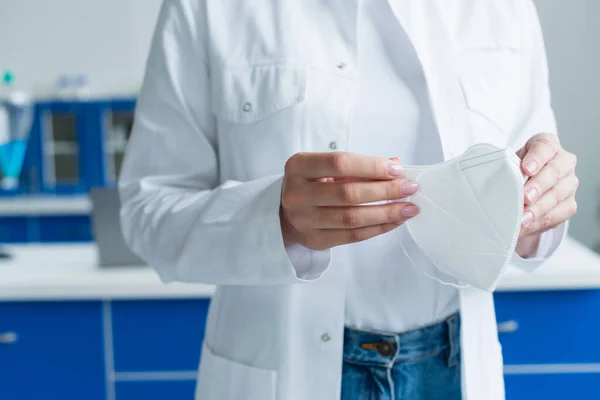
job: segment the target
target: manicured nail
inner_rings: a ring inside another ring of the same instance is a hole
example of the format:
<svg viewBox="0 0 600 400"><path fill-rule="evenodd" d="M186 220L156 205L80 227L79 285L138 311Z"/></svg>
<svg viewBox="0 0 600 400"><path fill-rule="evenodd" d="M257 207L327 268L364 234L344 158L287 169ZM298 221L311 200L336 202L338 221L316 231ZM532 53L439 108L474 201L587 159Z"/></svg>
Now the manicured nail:
<svg viewBox="0 0 600 400"><path fill-rule="evenodd" d="M392 176L399 177L401 177L405 174L401 165L397 163L390 163L388 166L388 174Z"/></svg>
<svg viewBox="0 0 600 400"><path fill-rule="evenodd" d="M416 216L417 214L418 216L419 211L418 207L414 205L408 205L402 208L402 215L406 218L411 218Z"/></svg>
<svg viewBox="0 0 600 400"><path fill-rule="evenodd" d="M535 173L535 172L537 169L538 165L536 161L529 161L525 166L525 170L531 174Z"/></svg>
<svg viewBox="0 0 600 400"><path fill-rule="evenodd" d="M416 183L411 181L409 181L402 184L402 194L407 196L413 194L417 192L420 186Z"/></svg>
<svg viewBox="0 0 600 400"><path fill-rule="evenodd" d="M524 213L522 221L522 225L524 226L528 226L533 220L533 213L530 211L528 211Z"/></svg>
<svg viewBox="0 0 600 400"><path fill-rule="evenodd" d="M525 195L527 200L531 203L532 203L536 200L538 196L538 192L536 188L529 188L528 190L527 188Z"/></svg>

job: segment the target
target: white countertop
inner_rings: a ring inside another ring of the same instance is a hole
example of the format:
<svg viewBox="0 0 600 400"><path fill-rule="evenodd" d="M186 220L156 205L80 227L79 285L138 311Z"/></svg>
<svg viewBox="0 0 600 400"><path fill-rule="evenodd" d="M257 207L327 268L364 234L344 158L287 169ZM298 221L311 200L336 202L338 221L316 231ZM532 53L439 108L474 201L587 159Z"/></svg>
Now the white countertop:
<svg viewBox="0 0 600 400"><path fill-rule="evenodd" d="M29 216L52 215L73 215L90 214L92 209L91 201L87 195L68 195L62 196L40 195L28 195L26 196L0 197L0 216Z"/></svg>
<svg viewBox="0 0 600 400"><path fill-rule="evenodd" d="M162 284L153 270L147 267L121 267L101 268L97 266L95 245L65 245L61 246L49 245L28 245L7 248L14 254L14 260L0 261L0 301L40 300L137 299L181 298L199 298L210 297L214 291L213 286L197 284ZM498 289L504 291L600 289L600 256L570 238L569 237L553 258L531 276L514 268L510 268L505 275Z"/></svg>
<svg viewBox="0 0 600 400"><path fill-rule="evenodd" d="M132 299L186 298L210 297L214 291L213 287L207 285L173 284L166 285L161 282L156 274L151 268L143 266L100 268L97 263L96 246L88 244L75 244L71 245L28 245L7 247L6 249L14 256L14 260L0 261L0 301L13 300L43 300Z"/></svg>
<svg viewBox="0 0 600 400"><path fill-rule="evenodd" d="M571 237L566 237L564 242L552 257L531 275L514 267L510 268L505 274L498 288L501 291L522 291L541 290L600 289L600 256L596 253Z"/></svg>

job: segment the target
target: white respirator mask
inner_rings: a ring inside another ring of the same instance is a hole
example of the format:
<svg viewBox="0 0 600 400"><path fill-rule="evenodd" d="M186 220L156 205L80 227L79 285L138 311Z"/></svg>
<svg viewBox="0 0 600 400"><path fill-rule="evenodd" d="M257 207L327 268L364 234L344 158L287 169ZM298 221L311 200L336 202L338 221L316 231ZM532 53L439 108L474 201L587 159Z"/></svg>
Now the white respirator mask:
<svg viewBox="0 0 600 400"><path fill-rule="evenodd" d="M525 179L520 168L521 161L512 150L487 144L479 144L471 147L462 155L446 162L429 166L405 166L405 177L419 183L419 191L404 201L410 201L420 208L419 215L403 224L402 246L413 265L419 266L426 275L442 283L460 287L472 286L484 290L493 291L512 258L521 226L524 200L523 187Z"/></svg>

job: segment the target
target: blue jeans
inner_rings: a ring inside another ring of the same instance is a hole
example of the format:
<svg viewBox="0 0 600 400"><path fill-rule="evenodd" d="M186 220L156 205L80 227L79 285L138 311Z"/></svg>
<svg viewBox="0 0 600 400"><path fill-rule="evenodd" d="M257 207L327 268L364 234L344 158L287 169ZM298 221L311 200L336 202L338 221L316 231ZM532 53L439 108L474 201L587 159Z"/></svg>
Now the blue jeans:
<svg viewBox="0 0 600 400"><path fill-rule="evenodd" d="M461 400L460 353L460 316L456 314L451 316L443 322L401 334L389 334L377 332L366 332L346 328L344 336L344 359L343 363L341 400Z"/></svg>

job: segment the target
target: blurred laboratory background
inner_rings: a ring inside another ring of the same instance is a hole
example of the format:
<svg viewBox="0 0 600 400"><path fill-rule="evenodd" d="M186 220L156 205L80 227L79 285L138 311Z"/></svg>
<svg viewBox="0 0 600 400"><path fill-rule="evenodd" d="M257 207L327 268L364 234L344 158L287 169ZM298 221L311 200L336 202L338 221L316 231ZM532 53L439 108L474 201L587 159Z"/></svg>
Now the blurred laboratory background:
<svg viewBox="0 0 600 400"><path fill-rule="evenodd" d="M0 0L0 159L0 400L155 400L192 400L206 315L213 288L201 285L161 285L155 274L124 246L118 224L118 199L114 189L133 122L135 104L154 27L162 0ZM533 277L511 270L495 295L500 337L503 346L508 400L600 399L600 260L600 56L600 0L536 0L545 35L555 110L564 147L579 155L579 208L564 246L544 270Z"/></svg>

